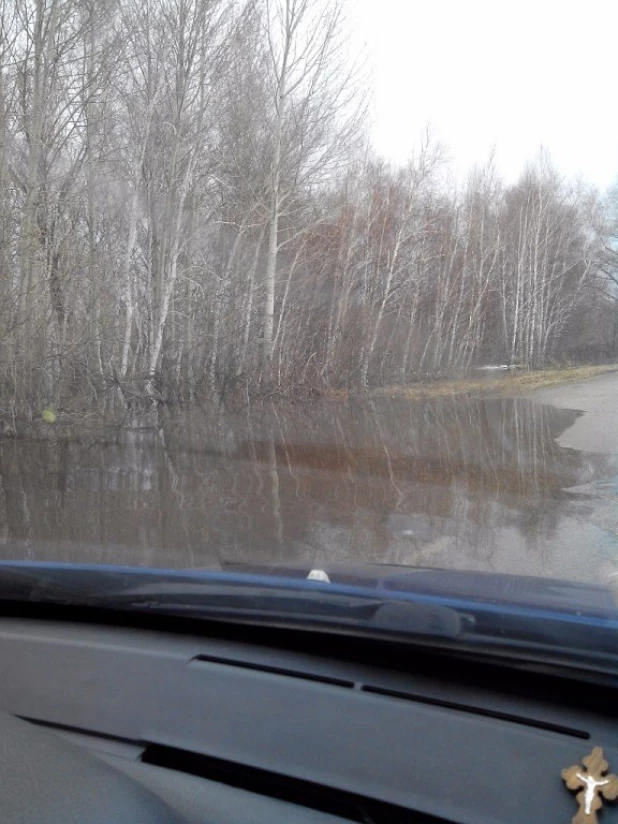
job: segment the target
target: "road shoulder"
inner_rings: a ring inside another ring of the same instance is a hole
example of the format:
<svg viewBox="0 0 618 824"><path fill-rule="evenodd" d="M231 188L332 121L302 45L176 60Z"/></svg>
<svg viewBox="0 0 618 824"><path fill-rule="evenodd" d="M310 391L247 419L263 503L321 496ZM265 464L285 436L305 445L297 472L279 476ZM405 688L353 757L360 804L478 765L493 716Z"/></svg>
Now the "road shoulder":
<svg viewBox="0 0 618 824"><path fill-rule="evenodd" d="M535 402L546 404L560 408L580 411L582 416L557 439L560 446L590 453L618 454L618 372L612 372L574 383L558 385L540 389L527 396Z"/></svg>

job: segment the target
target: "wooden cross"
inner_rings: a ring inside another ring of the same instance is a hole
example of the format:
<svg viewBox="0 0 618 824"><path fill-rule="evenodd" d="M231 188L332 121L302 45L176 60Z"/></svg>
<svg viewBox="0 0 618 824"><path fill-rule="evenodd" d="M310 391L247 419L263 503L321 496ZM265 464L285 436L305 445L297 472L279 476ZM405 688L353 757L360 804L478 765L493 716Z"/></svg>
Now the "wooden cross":
<svg viewBox="0 0 618 824"><path fill-rule="evenodd" d="M614 801L618 796L618 777L612 774L607 775L609 765L603 756L602 748L595 747L590 755L586 756L582 762L584 767L578 765L562 770L561 775L569 790L578 792L576 799L579 805L579 811L572 820L572 824L598 824L597 812L602 808L603 800Z"/></svg>

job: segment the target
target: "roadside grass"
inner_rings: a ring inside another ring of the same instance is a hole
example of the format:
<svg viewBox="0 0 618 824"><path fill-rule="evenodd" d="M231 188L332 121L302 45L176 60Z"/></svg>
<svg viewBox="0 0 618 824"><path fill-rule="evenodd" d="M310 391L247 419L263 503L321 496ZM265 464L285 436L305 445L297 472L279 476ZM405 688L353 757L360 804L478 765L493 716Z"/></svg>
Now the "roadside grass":
<svg viewBox="0 0 618 824"><path fill-rule="evenodd" d="M554 385L582 380L618 370L618 364L568 367L562 368L520 372L510 374L480 378L474 377L449 380L424 381L407 386L392 386L372 390L368 393L373 396L382 396L399 397L409 399L463 395L487 397L505 397L524 394L542 388ZM342 398L347 396L346 391L336 391L328 394L334 398Z"/></svg>

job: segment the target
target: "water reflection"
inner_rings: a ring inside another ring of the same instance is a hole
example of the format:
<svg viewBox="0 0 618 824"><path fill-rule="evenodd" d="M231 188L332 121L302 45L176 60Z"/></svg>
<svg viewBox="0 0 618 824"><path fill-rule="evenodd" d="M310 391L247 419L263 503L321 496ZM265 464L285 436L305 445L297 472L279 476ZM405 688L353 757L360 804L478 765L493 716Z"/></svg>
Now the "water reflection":
<svg viewBox="0 0 618 824"><path fill-rule="evenodd" d="M306 407L259 405L234 413L224 410L195 410L144 422L131 430L92 432L50 427L40 438L0 442L0 550L2 557L168 566L215 566L224 561L299 561L314 565L327 560L373 561L555 575L592 581L618 570L615 495L598 493L616 473L609 457L588 455L559 447L554 439L576 420L577 413L534 404L526 400L427 399L413 402L385 397L370 403L321 401Z"/></svg>

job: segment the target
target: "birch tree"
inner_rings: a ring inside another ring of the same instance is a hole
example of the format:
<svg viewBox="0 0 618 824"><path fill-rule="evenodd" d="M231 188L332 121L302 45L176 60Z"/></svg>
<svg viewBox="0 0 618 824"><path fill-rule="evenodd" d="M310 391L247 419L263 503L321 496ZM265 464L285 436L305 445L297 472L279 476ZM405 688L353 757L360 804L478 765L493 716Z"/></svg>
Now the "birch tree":
<svg viewBox="0 0 618 824"><path fill-rule="evenodd" d="M294 214L296 194L328 179L352 147L351 143L358 131L362 106L353 100L355 69L345 69L341 59L343 16L343 4L337 0L328 3L317 0L265 0L265 25L270 62L267 81L272 101L272 144L268 185L268 237L264 279L265 295L263 330L263 366L267 369L272 357L275 322L275 301L277 282L277 265L282 244L290 241L281 237L281 222Z"/></svg>
<svg viewBox="0 0 618 824"><path fill-rule="evenodd" d="M0 418L7 409L31 414L48 403L77 411L129 412L150 404L226 396L227 403L247 403L252 394L320 392L332 388L382 385L459 372L499 360L535 368L562 358L599 358L616 347L616 232L597 194L560 178L545 156L537 159L508 187L501 185L490 162L460 187L443 173L439 148L426 142L413 163L402 168L390 165L370 150L363 126L365 91L342 49L346 25L340 0L13 0L0 5L0 397Z"/></svg>

